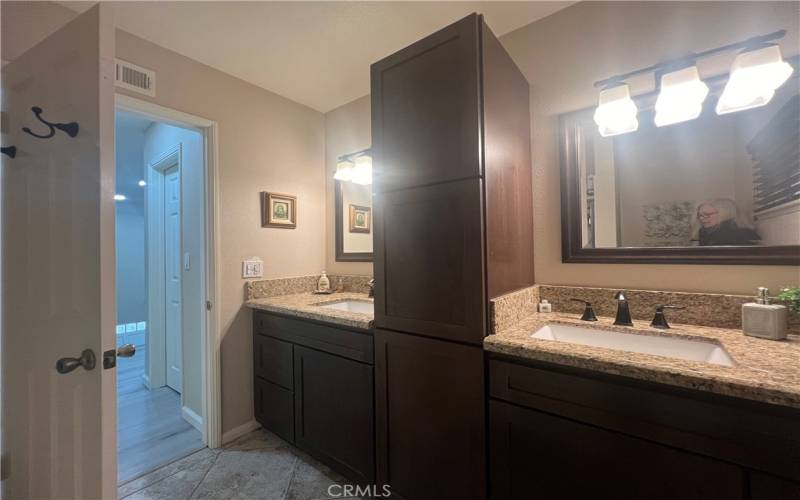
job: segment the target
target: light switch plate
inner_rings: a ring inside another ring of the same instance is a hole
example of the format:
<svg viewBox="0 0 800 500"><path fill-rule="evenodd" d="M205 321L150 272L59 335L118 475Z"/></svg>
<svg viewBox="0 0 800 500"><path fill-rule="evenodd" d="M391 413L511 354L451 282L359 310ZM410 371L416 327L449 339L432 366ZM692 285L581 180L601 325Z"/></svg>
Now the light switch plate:
<svg viewBox="0 0 800 500"><path fill-rule="evenodd" d="M244 260L242 264L242 278L259 278L263 276L263 260L255 258L254 259Z"/></svg>

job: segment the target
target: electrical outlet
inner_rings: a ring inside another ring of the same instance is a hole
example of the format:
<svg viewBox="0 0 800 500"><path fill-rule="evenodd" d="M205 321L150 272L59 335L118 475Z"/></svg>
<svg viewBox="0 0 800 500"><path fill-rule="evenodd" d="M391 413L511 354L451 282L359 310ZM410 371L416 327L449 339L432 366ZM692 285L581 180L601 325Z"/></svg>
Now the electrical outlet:
<svg viewBox="0 0 800 500"><path fill-rule="evenodd" d="M257 258L253 258L248 260L244 260L242 264L242 278L259 278L263 276L263 261Z"/></svg>

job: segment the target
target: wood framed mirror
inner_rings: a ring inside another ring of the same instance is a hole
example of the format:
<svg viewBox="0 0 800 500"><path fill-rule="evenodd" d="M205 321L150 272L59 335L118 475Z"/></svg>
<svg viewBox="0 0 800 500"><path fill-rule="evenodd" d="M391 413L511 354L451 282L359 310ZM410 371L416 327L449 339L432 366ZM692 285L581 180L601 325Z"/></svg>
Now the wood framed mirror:
<svg viewBox="0 0 800 500"><path fill-rule="evenodd" d="M373 258L373 222L371 185L363 185L352 182L346 182L335 180L335 235L336 261L359 262L371 262Z"/></svg>
<svg viewBox="0 0 800 500"><path fill-rule="evenodd" d="M571 263L747 264L752 265L800 265L800 87L796 73L778 90L769 105L719 116L714 109L727 77L704 80L711 87L699 118L663 127L654 126L656 92L637 98L639 128L635 132L602 138L593 119L594 107L560 116L562 262Z"/></svg>

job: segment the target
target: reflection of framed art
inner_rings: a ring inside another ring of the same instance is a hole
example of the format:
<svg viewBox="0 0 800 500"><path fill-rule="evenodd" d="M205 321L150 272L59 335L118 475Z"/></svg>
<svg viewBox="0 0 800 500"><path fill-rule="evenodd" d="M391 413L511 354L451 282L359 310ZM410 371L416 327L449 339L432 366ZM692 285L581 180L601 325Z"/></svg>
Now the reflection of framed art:
<svg viewBox="0 0 800 500"><path fill-rule="evenodd" d="M288 195L275 193L261 192L262 227L266 227L287 228L291 229L296 228L297 197Z"/></svg>
<svg viewBox="0 0 800 500"><path fill-rule="evenodd" d="M369 207L354 205L349 205L349 231L352 233L370 233L371 229L371 208Z"/></svg>

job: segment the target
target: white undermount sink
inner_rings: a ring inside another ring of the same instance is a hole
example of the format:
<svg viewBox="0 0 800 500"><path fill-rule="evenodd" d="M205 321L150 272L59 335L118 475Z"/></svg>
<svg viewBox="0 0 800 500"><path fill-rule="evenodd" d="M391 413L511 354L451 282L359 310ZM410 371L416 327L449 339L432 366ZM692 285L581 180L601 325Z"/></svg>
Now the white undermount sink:
<svg viewBox="0 0 800 500"><path fill-rule="evenodd" d="M688 340L671 337L613 332L604 330L585 328L568 325L550 324L539 329L532 336L533 338L598 347L630 352L641 353L726 366L735 366L733 359L721 346L711 342Z"/></svg>
<svg viewBox="0 0 800 500"><path fill-rule="evenodd" d="M334 302L319 305L319 307L344 311L374 315L374 304L371 302L355 300L342 300Z"/></svg>

